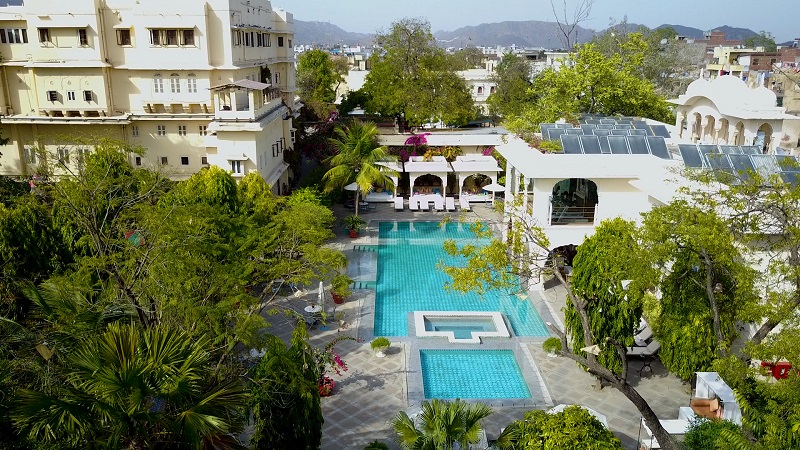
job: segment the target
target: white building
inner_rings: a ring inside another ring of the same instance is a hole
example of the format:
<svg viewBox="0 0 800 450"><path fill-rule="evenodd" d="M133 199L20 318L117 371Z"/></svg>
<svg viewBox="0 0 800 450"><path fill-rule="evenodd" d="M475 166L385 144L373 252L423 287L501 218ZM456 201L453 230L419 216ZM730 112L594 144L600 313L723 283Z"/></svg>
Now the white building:
<svg viewBox="0 0 800 450"><path fill-rule="evenodd" d="M673 137L685 142L695 142L712 144L747 145L759 145L765 153L775 153L778 146L791 151L797 148L800 135L800 118L787 114L785 108L776 106L776 94L762 85L751 89L741 78L729 75L724 75L709 81L702 79L695 80L688 87L686 93L669 102L677 105L676 124L678 135Z"/></svg>
<svg viewBox="0 0 800 450"><path fill-rule="evenodd" d="M71 166L80 164L87 148L76 143L82 138L112 137L146 148L145 157L130 156L132 165L159 166L174 178L184 178L211 163L231 171L238 177L256 170L278 189L288 176L281 153L292 145L291 116L296 112L292 14L272 8L269 0L207 0L200 2L167 2L155 0L73 0L65 3L46 0L26 0L23 6L0 7L0 52L3 56L0 97L3 136L11 139L1 150L0 175L22 176L34 173L44 158L58 158Z"/></svg>
<svg viewBox="0 0 800 450"><path fill-rule="evenodd" d="M487 102L488 97L496 91L496 83L493 79L494 70L486 68L480 69L472 69L456 72L460 77L464 79L472 97L476 107L480 108L483 114L489 114L489 108Z"/></svg>

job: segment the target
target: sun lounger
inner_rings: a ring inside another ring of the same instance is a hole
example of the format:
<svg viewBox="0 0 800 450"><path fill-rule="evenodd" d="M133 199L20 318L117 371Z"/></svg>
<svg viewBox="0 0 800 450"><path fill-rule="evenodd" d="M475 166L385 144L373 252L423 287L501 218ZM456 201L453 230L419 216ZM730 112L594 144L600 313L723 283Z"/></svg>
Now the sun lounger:
<svg viewBox="0 0 800 450"><path fill-rule="evenodd" d="M650 340L653 337L652 330L649 326L645 326L639 333L634 336L635 346L640 347L647 346Z"/></svg>
<svg viewBox="0 0 800 450"><path fill-rule="evenodd" d="M453 197L446 197L445 202L447 211L455 211L456 209L454 199Z"/></svg>
<svg viewBox="0 0 800 450"><path fill-rule="evenodd" d="M424 211L428 211L430 208L430 203L428 199L421 199L419 203L420 205L420 210Z"/></svg>
<svg viewBox="0 0 800 450"><path fill-rule="evenodd" d="M629 357L635 357L642 358L643 362L642 368L638 371L640 375L645 368L649 368L652 373L651 362L660 349L660 344L657 340L653 340L645 347L628 347L626 354Z"/></svg>
<svg viewBox="0 0 800 450"><path fill-rule="evenodd" d="M412 211L418 211L419 209L419 200L413 196L409 198L409 209Z"/></svg>
<svg viewBox="0 0 800 450"><path fill-rule="evenodd" d="M404 208L404 199L401 197L396 197L394 200L395 209L398 211L402 211Z"/></svg>
<svg viewBox="0 0 800 450"><path fill-rule="evenodd" d="M464 211L469 211L471 210L470 205L468 199L463 196L459 198L459 202L461 210Z"/></svg>
<svg viewBox="0 0 800 450"><path fill-rule="evenodd" d="M444 202L444 198L437 196L437 197L433 199L433 204L437 211L444 211L445 207Z"/></svg>

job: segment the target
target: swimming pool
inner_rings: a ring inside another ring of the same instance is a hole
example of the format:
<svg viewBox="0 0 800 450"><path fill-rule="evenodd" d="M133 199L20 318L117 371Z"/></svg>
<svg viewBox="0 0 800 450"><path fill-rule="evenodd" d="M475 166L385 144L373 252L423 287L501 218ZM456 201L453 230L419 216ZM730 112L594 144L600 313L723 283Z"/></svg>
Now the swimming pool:
<svg viewBox="0 0 800 450"><path fill-rule="evenodd" d="M541 337L550 335L531 302L498 290L487 291L482 297L477 294L444 291L444 285L450 278L435 267L440 260L453 261L443 250L443 244L446 239L464 240L472 243L475 237L468 224L448 223L440 226L440 222L381 222L379 226L379 236L374 331L375 336L409 336L408 314L415 311L500 311L506 315L516 336L530 336Z"/></svg>
<svg viewBox="0 0 800 450"><path fill-rule="evenodd" d="M470 399L519 399L532 397L513 352L509 350L420 350L420 357L425 398L451 399L455 398Z"/></svg>

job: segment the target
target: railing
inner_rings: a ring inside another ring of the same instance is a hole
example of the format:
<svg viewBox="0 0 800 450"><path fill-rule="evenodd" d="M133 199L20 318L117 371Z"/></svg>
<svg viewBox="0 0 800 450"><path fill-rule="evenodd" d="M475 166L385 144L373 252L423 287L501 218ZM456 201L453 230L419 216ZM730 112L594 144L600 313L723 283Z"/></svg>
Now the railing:
<svg viewBox="0 0 800 450"><path fill-rule="evenodd" d="M571 225L576 224L589 225L593 224L596 210L596 206L588 207L568 206L557 204L551 204L551 226L564 225Z"/></svg>

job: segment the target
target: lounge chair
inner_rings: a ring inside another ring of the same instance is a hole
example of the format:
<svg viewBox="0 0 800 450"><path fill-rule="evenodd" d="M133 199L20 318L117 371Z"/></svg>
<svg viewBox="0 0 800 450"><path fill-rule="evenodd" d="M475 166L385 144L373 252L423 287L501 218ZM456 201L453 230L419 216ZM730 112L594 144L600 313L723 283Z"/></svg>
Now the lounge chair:
<svg viewBox="0 0 800 450"><path fill-rule="evenodd" d="M642 368L638 371L640 376L645 368L648 368L652 372L651 362L660 349L660 344L657 340L653 340L645 347L628 347L626 354L629 357L633 357L642 358L643 362Z"/></svg>
<svg viewBox="0 0 800 450"><path fill-rule="evenodd" d="M409 198L409 209L412 211L418 211L419 209L419 202L418 198L414 198L413 196Z"/></svg>
<svg viewBox="0 0 800 450"><path fill-rule="evenodd" d="M652 330L649 326L645 326L641 331L634 336L635 347L642 347L647 346L650 340L653 337Z"/></svg>
<svg viewBox="0 0 800 450"><path fill-rule="evenodd" d="M420 210L424 211L428 211L430 208L430 207L428 199L421 199L419 202L419 206Z"/></svg>
<svg viewBox="0 0 800 450"><path fill-rule="evenodd" d="M438 196L433 199L434 208L435 207L437 211L444 211L445 207L444 200L445 199L440 196Z"/></svg>
<svg viewBox="0 0 800 450"><path fill-rule="evenodd" d="M459 201L460 207L462 211L471 211L470 205L468 199L462 196L459 199Z"/></svg>
<svg viewBox="0 0 800 450"><path fill-rule="evenodd" d="M446 197L445 202L447 211L455 211L456 209L454 199L453 197Z"/></svg>
<svg viewBox="0 0 800 450"><path fill-rule="evenodd" d="M397 211L402 211L404 208L404 199L401 197L395 197L394 202L396 212Z"/></svg>

